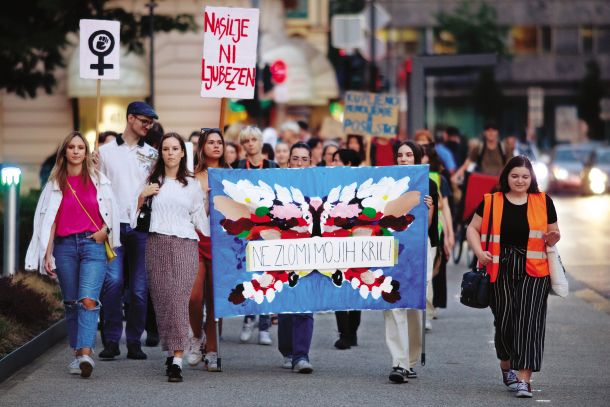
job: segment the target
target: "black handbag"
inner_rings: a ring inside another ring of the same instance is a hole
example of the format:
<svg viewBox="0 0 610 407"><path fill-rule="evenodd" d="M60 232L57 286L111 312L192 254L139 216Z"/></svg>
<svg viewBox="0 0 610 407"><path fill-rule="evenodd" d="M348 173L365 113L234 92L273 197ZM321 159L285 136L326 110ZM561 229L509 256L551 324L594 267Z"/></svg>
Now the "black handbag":
<svg viewBox="0 0 610 407"><path fill-rule="evenodd" d="M461 285L460 302L465 305L474 308L485 308L489 306L490 278L485 266L481 267L478 267L478 262L475 256L472 263L472 270L465 273L464 272ZM493 219L493 194L492 196L490 214L486 239L486 252L489 248L489 245L492 221Z"/></svg>
<svg viewBox="0 0 610 407"><path fill-rule="evenodd" d="M148 233L150 227L152 207L152 197L150 197L145 200L140 209L137 216L136 225L135 230L146 233Z"/></svg>

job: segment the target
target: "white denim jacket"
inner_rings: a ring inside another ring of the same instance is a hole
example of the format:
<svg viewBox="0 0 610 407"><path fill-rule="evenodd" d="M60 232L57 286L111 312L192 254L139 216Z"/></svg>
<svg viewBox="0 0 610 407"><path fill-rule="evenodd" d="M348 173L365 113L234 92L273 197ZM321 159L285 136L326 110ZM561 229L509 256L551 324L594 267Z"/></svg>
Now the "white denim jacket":
<svg viewBox="0 0 610 407"><path fill-rule="evenodd" d="M47 183L42 192L37 205L34 220L34 228L32 238L28 248L25 260L25 270L39 270L41 274L46 274L44 267L44 260L49 241L52 226L55 221L57 213L63 197L61 189L56 181ZM119 213L109 180L101 173L97 172L90 174L97 191L97 199L100 213L104 222L111 230L109 236L109 240L112 247L120 247L120 228ZM55 260L51 255L51 260L53 268L55 267Z"/></svg>

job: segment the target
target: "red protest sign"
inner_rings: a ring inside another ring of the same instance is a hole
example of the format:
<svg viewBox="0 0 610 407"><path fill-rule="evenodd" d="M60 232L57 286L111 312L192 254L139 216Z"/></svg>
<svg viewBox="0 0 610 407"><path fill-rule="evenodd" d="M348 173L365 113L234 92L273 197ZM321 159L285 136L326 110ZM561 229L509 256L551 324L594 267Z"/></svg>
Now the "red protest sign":
<svg viewBox="0 0 610 407"><path fill-rule="evenodd" d="M204 37L201 82L201 97L252 99L254 95L254 88L256 80L256 56L258 34L259 16L259 9L216 7L206 7L204 13Z"/></svg>

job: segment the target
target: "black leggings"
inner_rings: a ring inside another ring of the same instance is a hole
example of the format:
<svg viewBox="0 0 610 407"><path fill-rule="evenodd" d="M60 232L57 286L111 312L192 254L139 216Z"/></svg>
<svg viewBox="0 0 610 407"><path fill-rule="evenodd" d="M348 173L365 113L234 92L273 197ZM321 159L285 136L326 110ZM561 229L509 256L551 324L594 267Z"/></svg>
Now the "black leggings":
<svg viewBox="0 0 610 407"><path fill-rule="evenodd" d="M495 335L495 344L497 356L500 360L510 360L511 368L517 370L523 369L538 372L541 367L544 347L547 301L550 288L550 277L532 277L525 272L526 249L508 246L501 248L499 274L495 283L491 284L491 297L490 306L494 315Z"/></svg>

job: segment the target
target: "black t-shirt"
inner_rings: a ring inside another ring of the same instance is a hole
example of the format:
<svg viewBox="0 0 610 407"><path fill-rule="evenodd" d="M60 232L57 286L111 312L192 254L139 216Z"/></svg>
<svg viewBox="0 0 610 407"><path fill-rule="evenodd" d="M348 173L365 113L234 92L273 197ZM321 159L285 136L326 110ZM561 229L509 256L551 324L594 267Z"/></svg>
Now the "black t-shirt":
<svg viewBox="0 0 610 407"><path fill-rule="evenodd" d="M238 169L258 169L262 167L256 166L255 166L250 163L248 167L247 159L243 159L238 161L233 165L233 168ZM273 168L279 168L279 166L273 161L265 159L263 159L263 162L262 169Z"/></svg>
<svg viewBox="0 0 610 407"><path fill-rule="evenodd" d="M434 207L433 214L432 222L428 229L428 234L430 241L431 246L434 247L438 246L439 241L438 222L438 199L439 197L438 192L438 188L435 182L429 179L429 194L432 198ZM426 216L426 223L428 218Z"/></svg>
<svg viewBox="0 0 610 407"><path fill-rule="evenodd" d="M505 196L501 223L500 238L503 245L509 245L526 248L529 234L529 227L527 219L527 203L520 205L512 204ZM552 199L547 195L545 195L546 199L547 215L547 223L550 224L557 222L557 213ZM484 202L483 200L475 212L482 217L484 208ZM481 230L481 234L486 234L487 230Z"/></svg>

